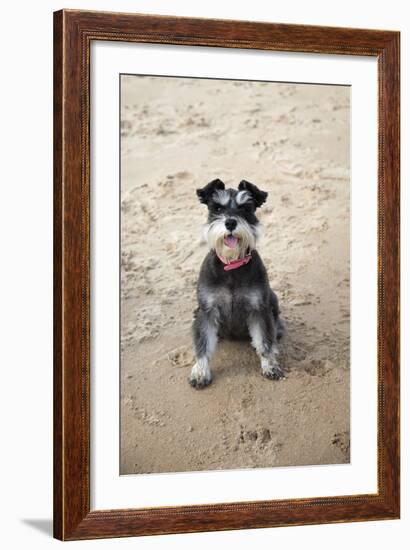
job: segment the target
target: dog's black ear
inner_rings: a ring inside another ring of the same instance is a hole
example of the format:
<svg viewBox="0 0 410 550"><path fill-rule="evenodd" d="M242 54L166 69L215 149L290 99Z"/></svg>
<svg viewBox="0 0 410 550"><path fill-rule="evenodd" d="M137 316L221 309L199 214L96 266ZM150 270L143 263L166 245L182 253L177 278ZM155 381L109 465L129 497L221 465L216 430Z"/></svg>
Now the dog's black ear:
<svg viewBox="0 0 410 550"><path fill-rule="evenodd" d="M225 190L225 185L220 179L216 179L208 183L205 187L196 190L197 195L201 203L207 204L209 200L213 194L216 190Z"/></svg>
<svg viewBox="0 0 410 550"><path fill-rule="evenodd" d="M266 201L268 194L267 192L261 190L255 185L243 179L239 184L238 188L240 191L244 190L250 193L254 202L255 206L258 208Z"/></svg>

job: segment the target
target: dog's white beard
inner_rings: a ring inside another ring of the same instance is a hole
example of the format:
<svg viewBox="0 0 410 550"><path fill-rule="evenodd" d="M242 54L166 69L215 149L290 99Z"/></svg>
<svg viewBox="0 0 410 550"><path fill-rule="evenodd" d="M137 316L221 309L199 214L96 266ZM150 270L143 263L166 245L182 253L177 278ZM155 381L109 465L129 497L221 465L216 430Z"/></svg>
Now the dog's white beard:
<svg viewBox="0 0 410 550"><path fill-rule="evenodd" d="M233 248L226 246L223 239L230 234L225 225L225 219L221 218L213 221L205 226L204 237L210 249L214 249L218 255L230 261L245 257L248 252L256 247L256 242L258 234L260 230L258 226L252 228L245 220L237 219L237 225L235 229L232 233L238 240L238 244Z"/></svg>

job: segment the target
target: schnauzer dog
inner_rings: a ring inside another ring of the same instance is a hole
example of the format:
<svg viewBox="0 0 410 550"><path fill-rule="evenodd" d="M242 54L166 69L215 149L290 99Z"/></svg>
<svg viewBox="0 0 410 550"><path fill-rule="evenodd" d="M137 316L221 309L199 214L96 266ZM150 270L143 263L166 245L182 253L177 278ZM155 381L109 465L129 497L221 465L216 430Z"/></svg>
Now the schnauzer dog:
<svg viewBox="0 0 410 550"><path fill-rule="evenodd" d="M210 249L201 266L197 288L198 307L195 311L192 330L196 361L192 369L189 382L192 386L199 389L208 386L212 380L209 363L217 344L218 338L243 339L250 339L260 359L262 375L274 381L285 376L277 361L278 348L277 343L284 333L284 325L281 319L277 296L270 287L265 267L255 247L261 228L254 212L266 201L268 194L255 185L244 180L240 182L238 189L226 189L222 180L216 179L197 191L199 201L208 206L208 221L205 227L205 238Z"/></svg>

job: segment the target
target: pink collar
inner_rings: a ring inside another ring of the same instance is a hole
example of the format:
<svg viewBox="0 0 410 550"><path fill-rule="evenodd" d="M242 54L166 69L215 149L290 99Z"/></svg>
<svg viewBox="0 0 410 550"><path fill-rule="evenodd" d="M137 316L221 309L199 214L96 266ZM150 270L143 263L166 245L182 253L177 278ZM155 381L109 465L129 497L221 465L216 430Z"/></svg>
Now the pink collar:
<svg viewBox="0 0 410 550"><path fill-rule="evenodd" d="M224 271L227 271L236 269L244 265L248 264L252 257L250 253L243 258L235 260L229 261L224 258L218 254L217 255L219 259L224 264Z"/></svg>

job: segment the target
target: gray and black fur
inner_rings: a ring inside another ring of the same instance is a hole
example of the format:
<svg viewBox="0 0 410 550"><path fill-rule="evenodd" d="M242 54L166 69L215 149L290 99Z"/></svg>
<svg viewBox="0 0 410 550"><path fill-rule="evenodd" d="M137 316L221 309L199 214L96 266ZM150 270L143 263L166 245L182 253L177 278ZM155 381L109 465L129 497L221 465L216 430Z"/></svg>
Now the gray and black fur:
<svg viewBox="0 0 410 550"><path fill-rule="evenodd" d="M285 330L281 319L277 296L270 287L265 267L255 247L260 230L259 222L256 217L256 209L266 201L267 193L258 189L255 185L243 180L236 189L226 189L223 181L216 179L197 191L200 202L208 206L208 219L205 229L205 237L210 249L201 266L197 288L198 307L195 311L192 330L196 362L191 371L190 382L193 387L202 388L211 383L212 376L209 364L219 338L240 339L250 339L261 361L262 374L269 379L279 379L283 377L283 373L277 361L277 343ZM233 260L243 257L251 253L251 260L237 269L226 271L218 255ZM237 244L234 249L225 245L225 241L230 235Z"/></svg>

